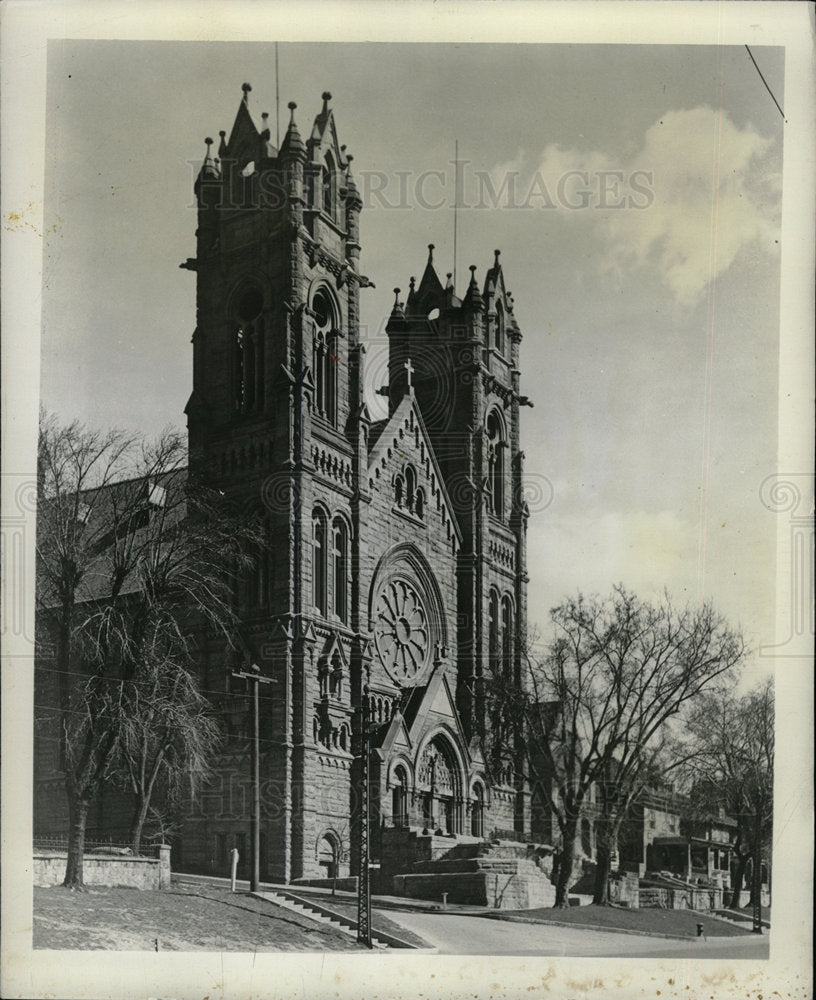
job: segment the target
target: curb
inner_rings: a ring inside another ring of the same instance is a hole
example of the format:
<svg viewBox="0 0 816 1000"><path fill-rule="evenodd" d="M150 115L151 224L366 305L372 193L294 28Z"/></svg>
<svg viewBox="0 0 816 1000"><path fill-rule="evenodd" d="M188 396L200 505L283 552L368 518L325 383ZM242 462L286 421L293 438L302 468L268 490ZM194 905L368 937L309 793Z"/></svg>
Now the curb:
<svg viewBox="0 0 816 1000"><path fill-rule="evenodd" d="M609 927L548 920L544 920L513 916L502 917L489 913L475 913L471 915L487 919L555 927L622 934L632 936L638 936L688 942L702 940L706 941L713 939L704 935L700 938L690 935L678 935L614 927ZM739 937L743 935L721 935L725 939L732 937Z"/></svg>

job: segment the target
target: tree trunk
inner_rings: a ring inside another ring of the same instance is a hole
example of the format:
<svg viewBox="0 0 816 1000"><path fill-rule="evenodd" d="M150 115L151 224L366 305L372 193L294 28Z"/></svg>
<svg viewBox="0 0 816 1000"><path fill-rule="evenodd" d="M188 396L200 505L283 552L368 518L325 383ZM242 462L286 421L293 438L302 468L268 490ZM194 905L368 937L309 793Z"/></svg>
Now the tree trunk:
<svg viewBox="0 0 816 1000"><path fill-rule="evenodd" d="M749 855L738 855L736 870L736 875L732 887L732 893L729 904L730 909L740 909L740 896L743 888L748 859Z"/></svg>
<svg viewBox="0 0 816 1000"><path fill-rule="evenodd" d="M133 853L138 855L140 853L141 839L149 807L150 801L149 796L138 792L135 798L133 817L131 823L129 839Z"/></svg>
<svg viewBox="0 0 816 1000"><path fill-rule="evenodd" d="M596 865L594 881L594 887L593 904L603 906L609 904L609 879L611 868L611 854L607 844L597 843L596 848Z"/></svg>
<svg viewBox="0 0 816 1000"><path fill-rule="evenodd" d="M73 889L80 889L84 887L83 876L83 869L86 823L90 801L85 795L69 792L69 821L70 827L66 871L63 885Z"/></svg>
<svg viewBox="0 0 816 1000"><path fill-rule="evenodd" d="M569 908L569 900L568 895L573 879L573 871L575 847L578 825L577 820L569 820L562 829L562 850L556 877L556 896L554 904L556 908Z"/></svg>

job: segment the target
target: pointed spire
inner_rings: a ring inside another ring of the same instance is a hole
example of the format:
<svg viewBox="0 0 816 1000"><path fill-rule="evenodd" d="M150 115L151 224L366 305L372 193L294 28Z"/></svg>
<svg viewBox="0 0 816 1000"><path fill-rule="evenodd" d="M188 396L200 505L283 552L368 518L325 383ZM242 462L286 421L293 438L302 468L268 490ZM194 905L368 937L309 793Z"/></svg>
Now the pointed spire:
<svg viewBox="0 0 816 1000"><path fill-rule="evenodd" d="M346 153L346 160L347 164L346 175L347 201L348 207L358 211L363 207L363 203L351 171L351 164L354 158L352 154ZM344 151L346 147L342 147Z"/></svg>
<svg viewBox="0 0 816 1000"><path fill-rule="evenodd" d="M219 148L218 152L221 159L224 159L227 153L226 133L223 129L219 133L220 139Z"/></svg>
<svg viewBox="0 0 816 1000"><path fill-rule="evenodd" d="M287 104L290 111L290 120L285 137L281 146L280 155L298 159L306 160L306 148L301 138L295 122L294 112L298 105L293 101L291 101Z"/></svg>
<svg viewBox="0 0 816 1000"><path fill-rule="evenodd" d="M440 300L443 293L443 287L435 270L433 260L433 253L435 246L431 242L428 246L428 260L417 290L416 295L424 311L429 311L433 308L443 304Z"/></svg>
<svg viewBox="0 0 816 1000"><path fill-rule="evenodd" d="M200 172L199 177L211 179L217 179L219 174L212 156L212 150L213 140L210 136L205 139L206 150L205 155Z"/></svg>
<svg viewBox="0 0 816 1000"><path fill-rule="evenodd" d="M243 102L248 105L248 96L252 89L251 84L246 82L242 84L243 98Z"/></svg>
<svg viewBox="0 0 816 1000"><path fill-rule="evenodd" d="M475 275L476 269L476 265L470 265L471 277L467 291L463 302L463 306L473 311L481 311L484 305Z"/></svg>
<svg viewBox="0 0 816 1000"><path fill-rule="evenodd" d="M397 287L394 289L395 299L391 314L391 318L396 317L404 318L403 304L400 302L399 297L401 289Z"/></svg>

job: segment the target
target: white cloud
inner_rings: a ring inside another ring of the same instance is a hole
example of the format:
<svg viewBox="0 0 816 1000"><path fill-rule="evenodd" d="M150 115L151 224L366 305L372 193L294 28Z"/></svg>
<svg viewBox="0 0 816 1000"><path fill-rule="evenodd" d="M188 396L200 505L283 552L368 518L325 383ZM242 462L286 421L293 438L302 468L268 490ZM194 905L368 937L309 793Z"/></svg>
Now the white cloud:
<svg viewBox="0 0 816 1000"><path fill-rule="evenodd" d="M781 201L781 180L774 141L762 136L749 124L739 129L724 112L705 107L668 112L646 131L639 149L628 158L615 158L606 152L547 145L535 165L522 153L490 172L496 191L509 173L516 172L516 202L530 209L555 209L568 217L571 208L576 218L591 218L603 248L600 269L624 278L635 275L647 278L649 269L655 269L678 306L689 307L697 303L717 276L728 270L742 251L757 248L772 253L777 247Z"/></svg>

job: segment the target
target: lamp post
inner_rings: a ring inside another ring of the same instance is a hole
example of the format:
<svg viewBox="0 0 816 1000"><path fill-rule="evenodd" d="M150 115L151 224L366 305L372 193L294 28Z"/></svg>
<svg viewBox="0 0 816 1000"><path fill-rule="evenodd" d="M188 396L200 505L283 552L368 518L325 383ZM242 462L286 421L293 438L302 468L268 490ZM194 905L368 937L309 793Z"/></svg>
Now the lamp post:
<svg viewBox="0 0 816 1000"><path fill-rule="evenodd" d="M252 704L250 714L251 730L250 734L251 750L250 838L250 853L251 861L250 892L258 892L260 884L260 759L259 716L259 683L277 683L274 679L261 676L259 666L253 663L248 671L233 671L231 676L251 681L252 685Z"/></svg>
<svg viewBox="0 0 816 1000"><path fill-rule="evenodd" d="M357 940L371 949L371 911L369 869L369 694L368 685L364 685L360 709L361 717L360 748L360 844L359 859Z"/></svg>

